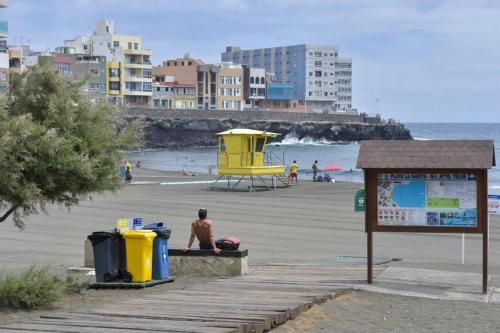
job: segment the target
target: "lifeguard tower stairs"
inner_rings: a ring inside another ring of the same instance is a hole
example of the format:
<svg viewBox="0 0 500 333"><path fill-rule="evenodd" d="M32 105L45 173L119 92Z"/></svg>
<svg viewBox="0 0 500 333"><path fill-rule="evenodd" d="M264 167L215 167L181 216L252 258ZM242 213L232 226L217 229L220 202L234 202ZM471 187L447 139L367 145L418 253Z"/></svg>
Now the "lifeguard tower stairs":
<svg viewBox="0 0 500 333"><path fill-rule="evenodd" d="M279 182L281 187L287 187L291 186L285 176L285 170L284 157L282 160L275 154L265 151L266 146L269 138L274 138L281 134L250 129L234 129L219 133L218 132L219 140L218 144L217 169L219 177L210 185L209 189L214 189L216 184L225 183L224 179L228 180L225 189L230 190L236 189L246 177L250 180L248 188L251 192L260 187L271 189L276 189ZM265 180L264 177L270 178L270 182Z"/></svg>

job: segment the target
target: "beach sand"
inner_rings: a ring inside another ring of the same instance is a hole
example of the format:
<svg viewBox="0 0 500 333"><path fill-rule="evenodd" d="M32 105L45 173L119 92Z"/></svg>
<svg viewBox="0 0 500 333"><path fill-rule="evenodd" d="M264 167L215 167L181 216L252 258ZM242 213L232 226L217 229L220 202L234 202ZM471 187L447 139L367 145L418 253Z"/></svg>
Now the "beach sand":
<svg viewBox="0 0 500 333"><path fill-rule="evenodd" d="M15 228L11 220L0 224L0 265L3 271L16 271L34 264L47 263L62 272L71 266L83 265L83 240L93 231L113 229L119 217L142 217L145 223L162 221L172 228L172 236L169 242L169 247L184 247L188 239L191 222L201 207L207 208L209 216L214 222L215 237L236 236L242 240L241 247L249 249L249 264L310 262L319 261L325 262L332 261L337 256L366 256L366 236L364 232L364 215L353 211L354 192L363 184L347 183L323 183L301 182L298 187L251 193L245 192L207 191L208 184L160 186L160 182L169 182L214 179L208 176L185 177L179 174L134 169L134 182L150 183L146 185L127 185L117 192L94 196L91 200L84 200L69 211L63 208L51 207L48 215L29 216L26 220L26 230L22 231ZM466 235L466 265L460 265L461 235L386 233L374 235L375 255L403 259L393 265L456 271L481 272L482 245L481 236ZM490 273L495 274L491 284L497 283L500 270L500 218L491 218L490 256ZM366 316L376 322L383 315L385 308L374 308L369 304L364 307L359 305L353 311L352 316ZM446 307L454 308L453 302L419 300L413 303L415 312L428 303L429 308ZM473 313L491 311L498 314L498 307L475 303L468 303L464 309ZM380 296L381 303L389 304L393 298L404 304L407 298L396 296ZM360 297L377 299L377 295L357 293L351 296L354 303ZM422 312L423 319L434 320L435 312ZM83 297L82 302L89 306L93 299ZM364 323L360 321L352 324L354 328ZM329 310L332 305L326 304L325 309ZM457 319L463 314L457 310ZM119 297L127 297L125 292Z"/></svg>

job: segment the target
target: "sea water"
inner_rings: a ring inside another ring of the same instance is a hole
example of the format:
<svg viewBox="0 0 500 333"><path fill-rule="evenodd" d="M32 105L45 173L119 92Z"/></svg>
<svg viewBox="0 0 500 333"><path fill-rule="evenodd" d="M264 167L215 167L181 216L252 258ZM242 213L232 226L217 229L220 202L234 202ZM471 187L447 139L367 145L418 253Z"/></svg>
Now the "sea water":
<svg viewBox="0 0 500 333"><path fill-rule="evenodd" d="M281 142L268 145L267 152L272 153L274 157L284 160L287 166L295 159L299 166L299 177L312 177L312 165L317 159L321 169L328 165L333 164L341 166L343 170L330 172L331 176L337 180L355 182L363 182L363 175L361 170L355 169L359 146L358 142L344 143L330 142L324 139L316 140L309 138L298 139L294 134L289 134L283 138ZM216 173L217 151L215 147L197 147L172 150L163 149L128 152L126 158L132 161L140 160L143 167L157 170L172 171L179 171L184 170L196 173ZM492 139L495 143L497 161L500 157L500 123L408 123L404 125L410 130L413 137L418 140L447 139ZM489 171L489 181L490 187L500 189L500 168L496 167Z"/></svg>

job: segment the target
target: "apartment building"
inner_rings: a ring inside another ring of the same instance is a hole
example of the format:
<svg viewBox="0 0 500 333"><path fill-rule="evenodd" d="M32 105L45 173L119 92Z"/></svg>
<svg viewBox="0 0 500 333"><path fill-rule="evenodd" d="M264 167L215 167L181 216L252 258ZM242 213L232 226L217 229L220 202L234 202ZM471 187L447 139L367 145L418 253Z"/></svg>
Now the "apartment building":
<svg viewBox="0 0 500 333"><path fill-rule="evenodd" d="M53 61L55 68L59 75L72 81L86 81L86 83L83 87L82 90L89 95L92 100L97 101L102 101L106 100L107 94L107 62L105 56L100 56L84 54L56 54Z"/></svg>
<svg viewBox="0 0 500 333"><path fill-rule="evenodd" d="M243 98L243 76L244 74L242 65L235 65L231 63L223 63L218 66L219 70L217 74L217 109L226 110L233 110L238 111L243 110L244 99Z"/></svg>
<svg viewBox="0 0 500 333"><path fill-rule="evenodd" d="M244 85L243 89L244 101L244 109L258 109L261 105L262 101L266 99L266 73L265 69L261 68L250 68L247 66L243 66L244 70Z"/></svg>
<svg viewBox="0 0 500 333"><path fill-rule="evenodd" d="M73 39L64 41L64 46L70 49L72 53L100 56L105 56L108 62L107 67L108 73L107 92L109 96L109 101L112 102L134 105L145 105L149 104L152 96L152 76L151 51L142 47L142 38L138 36L124 35L115 34L114 23L111 21L98 21L94 33L82 36L78 36Z"/></svg>
<svg viewBox="0 0 500 333"><path fill-rule="evenodd" d="M7 52L8 28L8 21L0 20L0 93L7 91L8 82L9 62L9 56ZM4 8L8 6L8 0L0 0L0 9Z"/></svg>
<svg viewBox="0 0 500 333"><path fill-rule="evenodd" d="M154 82L166 82L166 77L174 77L178 83L182 84L197 85L197 70L198 66L205 63L200 59L194 59L189 56L189 54L185 54L184 57L175 59L169 60L164 61L161 66L157 66L153 67L153 76Z"/></svg>
<svg viewBox="0 0 500 333"><path fill-rule="evenodd" d="M174 82L167 82L153 82L152 87L153 85L153 93L151 107L154 108L171 109L175 105L174 100Z"/></svg>
<svg viewBox="0 0 500 333"><path fill-rule="evenodd" d="M218 75L220 69L219 66L214 65L210 64L204 64L202 65L198 65L197 72L197 105L198 109L215 110L218 105L217 103Z"/></svg>
<svg viewBox="0 0 500 333"><path fill-rule="evenodd" d="M348 110L352 108L352 63L351 59L339 57L339 51L336 46L326 45L315 45L304 44L299 45L246 50L242 50L238 47L230 46L221 55L221 61L245 65L256 68L263 68L267 71L275 73L275 81L279 83L293 83L293 99L304 101L309 110L317 112L322 111Z"/></svg>

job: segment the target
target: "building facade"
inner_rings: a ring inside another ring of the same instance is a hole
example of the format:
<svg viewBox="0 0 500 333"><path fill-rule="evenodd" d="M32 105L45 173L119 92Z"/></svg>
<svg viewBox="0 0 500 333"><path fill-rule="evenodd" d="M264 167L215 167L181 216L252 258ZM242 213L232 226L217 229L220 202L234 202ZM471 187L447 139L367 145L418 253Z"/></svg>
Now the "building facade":
<svg viewBox="0 0 500 333"><path fill-rule="evenodd" d="M299 45L248 50L242 50L238 47L227 47L225 52L221 54L221 61L231 61L236 64L241 64L257 68L263 68L267 71L275 73L275 82L293 84L293 99L305 101L311 111L323 111L348 110L352 108L352 60L347 58L340 58L337 46L303 44Z"/></svg>
<svg viewBox="0 0 500 333"><path fill-rule="evenodd" d="M82 88L84 92L88 94L93 101L104 101L107 96L107 62L105 56L100 56L84 54L56 54L54 57L54 65L57 71L61 76L73 81L86 81L86 84Z"/></svg>
<svg viewBox="0 0 500 333"><path fill-rule="evenodd" d="M0 20L0 93L6 92L8 85L9 61L9 56L7 52L8 30L8 21ZM8 0L0 0L0 9L4 8L8 6Z"/></svg>
<svg viewBox="0 0 500 333"><path fill-rule="evenodd" d="M174 82L153 82L153 93L151 106L152 108L171 109L175 105L173 101L174 101Z"/></svg>
<svg viewBox="0 0 500 333"><path fill-rule="evenodd" d="M217 109L224 110L233 110L238 111L243 110L244 101L243 94L243 67L240 65L235 65L231 63L223 63L218 65L219 69L217 73Z"/></svg>
<svg viewBox="0 0 500 333"><path fill-rule="evenodd" d="M151 50L142 48L142 38L138 36L123 35L115 34L113 21L99 21L95 31L91 34L83 36L78 36L71 40L66 40L63 45L71 53L92 55L99 56L105 56L108 62L107 66L108 72L107 91L110 102L122 103L133 105L149 105L152 95L152 77Z"/></svg>
<svg viewBox="0 0 500 333"><path fill-rule="evenodd" d="M153 67L153 78L155 82L166 82L168 77L174 77L175 81L181 84L197 85L197 70L198 66L205 63L200 59L193 59L189 57L189 54L187 54L182 58L164 61L161 66L157 66Z"/></svg>
<svg viewBox="0 0 500 333"><path fill-rule="evenodd" d="M213 110L217 109L217 105L218 74L220 69L218 66L210 64L204 64L198 66L197 73L197 105L198 109Z"/></svg>
<svg viewBox="0 0 500 333"><path fill-rule="evenodd" d="M266 73L265 69L261 68L249 68L248 66L244 66L244 85L243 89L244 99L244 109L258 109L261 105L262 101L266 99Z"/></svg>

